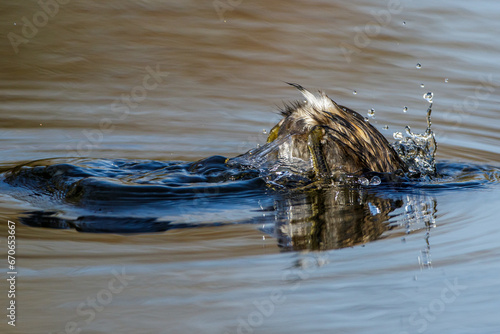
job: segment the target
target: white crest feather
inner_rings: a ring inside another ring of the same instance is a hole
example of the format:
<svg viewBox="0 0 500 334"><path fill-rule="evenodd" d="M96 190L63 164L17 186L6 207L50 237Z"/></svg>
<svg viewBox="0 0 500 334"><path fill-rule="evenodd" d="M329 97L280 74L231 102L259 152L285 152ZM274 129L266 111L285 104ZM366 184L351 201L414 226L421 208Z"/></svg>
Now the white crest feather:
<svg viewBox="0 0 500 334"><path fill-rule="evenodd" d="M292 85L298 89L302 93L305 98L307 103L313 108L320 111L327 110L335 109L335 106L332 100L322 91L318 92L320 93L319 97L313 94L301 86L297 84L290 84Z"/></svg>

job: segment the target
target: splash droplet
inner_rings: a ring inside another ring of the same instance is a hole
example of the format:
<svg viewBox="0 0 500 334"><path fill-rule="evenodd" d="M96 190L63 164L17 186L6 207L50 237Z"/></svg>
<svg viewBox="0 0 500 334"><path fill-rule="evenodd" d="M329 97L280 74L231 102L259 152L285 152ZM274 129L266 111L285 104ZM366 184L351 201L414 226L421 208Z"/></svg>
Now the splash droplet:
<svg viewBox="0 0 500 334"><path fill-rule="evenodd" d="M383 128L384 130L388 130L389 128L389 126L388 125L384 125Z"/></svg>
<svg viewBox="0 0 500 334"><path fill-rule="evenodd" d="M408 107L406 106L404 106L403 111L405 114L408 110Z"/></svg>
<svg viewBox="0 0 500 334"><path fill-rule="evenodd" d="M262 133L265 134L267 134L267 130L265 129L263 129Z"/></svg>
<svg viewBox="0 0 500 334"><path fill-rule="evenodd" d="M406 25L406 23L407 22L403 21L403 25Z"/></svg>
<svg viewBox="0 0 500 334"><path fill-rule="evenodd" d="M406 125L405 128L405 132L410 136L412 136L411 129L412 128L408 125Z"/></svg>
<svg viewBox="0 0 500 334"><path fill-rule="evenodd" d="M394 132L393 134L393 138L397 140L399 140L403 139L403 135L402 133L398 131L399 132Z"/></svg>
<svg viewBox="0 0 500 334"><path fill-rule="evenodd" d="M357 91L355 89L353 92L353 95L356 95L357 93Z"/></svg>
<svg viewBox="0 0 500 334"><path fill-rule="evenodd" d="M374 117L375 115L375 111L372 107L369 111L368 109L368 113L367 113L369 117Z"/></svg>
<svg viewBox="0 0 500 334"><path fill-rule="evenodd" d="M422 88L424 88L425 87L423 83L421 83L420 86Z"/></svg>
<svg viewBox="0 0 500 334"><path fill-rule="evenodd" d="M431 92L429 92L425 94L424 93L423 98L426 100L431 103L433 102L433 93Z"/></svg>
<svg viewBox="0 0 500 334"><path fill-rule="evenodd" d="M369 118L367 117L365 117L364 120L365 122L369 122Z"/></svg>
<svg viewBox="0 0 500 334"><path fill-rule="evenodd" d="M447 83L448 83L448 80L450 79L446 78L445 78L444 82Z"/></svg>
<svg viewBox="0 0 500 334"><path fill-rule="evenodd" d="M358 181L361 185L365 186L368 186L370 183L368 179L363 177L362 177L361 178L360 177Z"/></svg>
<svg viewBox="0 0 500 334"><path fill-rule="evenodd" d="M416 66L417 69L419 69L423 66L419 63L417 63Z"/></svg>
<svg viewBox="0 0 500 334"><path fill-rule="evenodd" d="M381 184L382 182L379 176L373 176L370 181L369 184L372 186L376 186Z"/></svg>

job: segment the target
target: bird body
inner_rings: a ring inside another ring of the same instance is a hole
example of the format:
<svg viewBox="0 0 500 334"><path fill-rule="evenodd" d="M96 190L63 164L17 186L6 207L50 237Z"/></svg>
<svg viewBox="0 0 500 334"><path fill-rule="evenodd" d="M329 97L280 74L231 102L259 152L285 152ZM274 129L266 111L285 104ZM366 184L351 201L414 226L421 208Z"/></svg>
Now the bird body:
<svg viewBox="0 0 500 334"><path fill-rule="evenodd" d="M288 104L280 111L284 118L273 127L267 140L268 143L290 136L287 144L280 145L277 154L277 158L296 158L306 161L311 161L315 174L317 178L327 178L338 172L360 175L367 172L392 173L399 170L406 171L406 166L384 136L358 113L348 108L339 105L332 100L323 92L316 96L297 84L291 84L303 94L305 101Z"/></svg>

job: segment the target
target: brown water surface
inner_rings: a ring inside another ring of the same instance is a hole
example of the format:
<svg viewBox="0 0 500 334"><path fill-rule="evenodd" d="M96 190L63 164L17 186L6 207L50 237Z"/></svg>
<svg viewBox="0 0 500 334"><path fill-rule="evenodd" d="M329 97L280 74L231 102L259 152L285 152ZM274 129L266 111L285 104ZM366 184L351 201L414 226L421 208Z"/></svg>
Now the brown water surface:
<svg viewBox="0 0 500 334"><path fill-rule="evenodd" d="M500 165L499 58L500 5L490 1L230 1L68 1L44 14L38 2L4 0L0 6L0 163L3 170L31 160L67 157L192 161L214 155L232 157L265 142L265 134L279 119L276 106L302 97L284 82L296 82L311 90L324 89L332 99L365 115L373 107L376 115L371 121L388 139L407 125L420 132L426 128L424 93L434 92L433 125L439 146L437 162L468 174L439 188L417 188L407 192L390 191L382 197L359 194L368 201L354 209L376 217L380 208L389 207L383 220L369 220L369 233L347 243L340 235L352 235L336 222L358 221L352 212L316 196L299 203L279 198L274 202L262 194L223 201L215 208L203 201L185 205L180 220L228 224L136 234L81 233L73 229L36 228L20 223L26 212L53 210L58 204L30 193L13 197L11 189L2 186L0 217L2 256L6 256L7 219L16 221L17 255L17 327L8 326L5 315L0 324L0 333L134 333L498 333L500 253L498 219L500 192L498 172L493 168ZM299 219L296 252L285 252L272 222ZM157 216L161 209L131 206L120 211L136 217ZM303 219L327 222L320 237ZM314 203L330 208L330 218L317 218ZM61 218L74 220L85 210L76 208ZM2 278L2 305L7 305L7 285Z"/></svg>

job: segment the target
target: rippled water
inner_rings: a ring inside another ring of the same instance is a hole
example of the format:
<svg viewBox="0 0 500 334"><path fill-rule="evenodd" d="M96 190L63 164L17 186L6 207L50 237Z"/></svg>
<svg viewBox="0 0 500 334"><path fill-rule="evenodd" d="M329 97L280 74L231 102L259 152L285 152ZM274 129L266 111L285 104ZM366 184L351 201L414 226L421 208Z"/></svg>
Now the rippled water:
<svg viewBox="0 0 500 334"><path fill-rule="evenodd" d="M497 213L500 202L500 149L497 44L499 6L487 1L315 2L212 1L69 2L49 11L46 23L37 2L3 1L2 8L0 61L1 173L0 191L3 227L9 219L17 223L17 327L0 322L0 331L10 333L163 333L498 333L499 254ZM296 82L313 91L320 88L336 101L361 113L391 141L425 132L428 103L422 96L433 92L432 125L438 144L436 159L437 176L428 179L306 188L293 192L281 185L304 181L264 174L259 169L229 167L224 161L265 143L268 131L280 119L275 106L301 97L284 82ZM35 31L26 27L36 19ZM6 240L7 228L1 228L2 238Z"/></svg>

